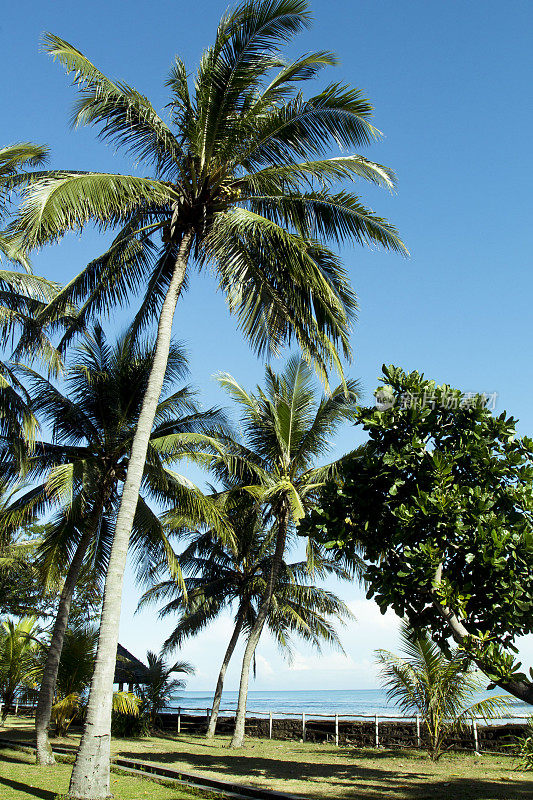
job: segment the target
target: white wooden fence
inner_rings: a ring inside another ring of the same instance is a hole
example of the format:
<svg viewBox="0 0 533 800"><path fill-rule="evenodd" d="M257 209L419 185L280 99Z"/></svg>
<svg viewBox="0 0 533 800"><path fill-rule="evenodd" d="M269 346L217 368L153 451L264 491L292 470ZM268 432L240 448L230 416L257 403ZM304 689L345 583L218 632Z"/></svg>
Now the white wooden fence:
<svg viewBox="0 0 533 800"><path fill-rule="evenodd" d="M304 743L308 739L309 723L315 722L314 732L325 733L327 737L331 735L335 745L339 747L340 737L340 723L344 721L349 722L364 722L373 723L374 745L379 748L382 743L380 736L380 723L393 722L414 724L416 732L413 737L417 748L423 747L423 725L420 715L410 716L387 715L383 714L354 714L324 713L304 711L299 714L293 711L279 711L247 710L246 719L263 718L268 718L268 738L272 740L274 731L274 719L279 718L285 718L293 720L301 719L301 738ZM475 752L481 752L481 745L478 728L478 722L482 721L485 725L512 723L518 723L525 726L530 717L512 715L487 721L480 716L471 719L470 723L474 748ZM185 707L170 707L162 712L162 716L171 714L177 717L176 724L178 734L182 732L182 717L192 716L197 717L205 716L207 726L211 715L211 708ZM15 714L24 713L34 713L35 705L23 704L17 701L15 708ZM327 731L316 728L316 722L321 720L333 722ZM219 715L235 716L235 709L220 709ZM2 710L2 706L0 702L0 715Z"/></svg>
<svg viewBox="0 0 533 800"><path fill-rule="evenodd" d="M339 747L340 735L340 723L344 721L349 722L368 722L373 723L374 738L374 745L380 748L380 723L396 722L401 723L409 723L415 725L414 742L417 748L423 748L423 723L419 713L414 716L405 716L378 714L354 714L324 713L304 711L299 714L293 711L279 711L247 710L245 719L268 717L268 738L273 739L274 720L278 718L301 719L301 738L304 743L308 739L309 723L320 721L333 721L332 734L335 745ZM470 725L475 752L481 752L481 746L478 728L478 722L482 722L488 726L496 724L517 723L525 726L530 717L526 716L505 716L489 720L479 716L470 719ZM211 714L211 708L186 707L168 707L161 715L170 714L177 715L177 732L181 733L183 716L200 716L204 714L208 725ZM236 713L235 709L219 709L219 718L223 715L234 717Z"/></svg>

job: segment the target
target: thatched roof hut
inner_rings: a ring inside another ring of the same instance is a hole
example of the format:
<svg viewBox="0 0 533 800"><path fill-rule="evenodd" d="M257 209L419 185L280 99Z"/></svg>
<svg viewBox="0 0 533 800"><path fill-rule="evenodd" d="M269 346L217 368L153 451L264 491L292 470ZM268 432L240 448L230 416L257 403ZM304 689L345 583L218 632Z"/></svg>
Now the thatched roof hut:
<svg viewBox="0 0 533 800"><path fill-rule="evenodd" d="M131 692L133 684L143 684L148 682L147 676L148 670L145 664L137 658L119 643L117 647L117 654L114 679L114 683L119 684L119 688L122 692L124 684L128 684Z"/></svg>

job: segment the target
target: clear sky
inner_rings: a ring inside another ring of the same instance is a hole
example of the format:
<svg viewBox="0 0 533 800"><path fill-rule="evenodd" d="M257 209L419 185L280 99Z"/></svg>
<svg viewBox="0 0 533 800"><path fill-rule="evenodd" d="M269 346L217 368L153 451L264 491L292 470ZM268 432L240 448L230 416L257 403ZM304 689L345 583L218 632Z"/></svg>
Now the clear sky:
<svg viewBox="0 0 533 800"><path fill-rule="evenodd" d="M468 391L498 392L497 410L507 409L519 418L522 432L533 433L533 385L530 362L533 273L531 269L531 187L533 107L531 101L533 7L529 1L459 0L314 0L315 26L297 39L292 52L325 49L337 51L341 62L329 77L362 87L375 106L375 123L385 138L363 154L394 168L400 180L396 196L361 185L364 200L397 225L412 254L410 260L377 251L349 249L342 253L360 301L359 319L352 336L355 358L349 372L360 379L369 398L383 362L414 369ZM193 69L226 7L224 0L197 0L193 2L94 0L90 3L29 1L4 7L1 22L1 144L29 140L50 145L54 167L132 172L129 162L98 141L91 128L72 132L67 123L74 93L61 68L39 50L39 38L46 29L70 41L113 77L121 78L148 95L158 110L167 102L163 82L175 52ZM355 586L338 588L360 619L342 634L347 656L332 653L319 660L301 645L290 669L267 640L259 648L257 688L356 688L374 685L373 648L395 646L395 618L383 617ZM261 380L262 366L239 336L210 277L199 277L178 309L174 333L188 345L193 382L200 388L205 405L225 402L211 377L218 370L229 371L248 385ZM34 271L60 281L66 281L105 247L101 236L91 231L36 255ZM120 640L140 657L148 647L158 649L169 628L149 613L133 617L138 591L128 575ZM199 675L188 683L191 688L210 689L229 633L229 618L186 646L180 655L196 663ZM335 443L336 454L352 446L355 433L347 428ZM108 324L118 331L126 322L127 314L116 312ZM532 637L523 645L523 655L533 664ZM236 687L237 665L228 674L228 688Z"/></svg>

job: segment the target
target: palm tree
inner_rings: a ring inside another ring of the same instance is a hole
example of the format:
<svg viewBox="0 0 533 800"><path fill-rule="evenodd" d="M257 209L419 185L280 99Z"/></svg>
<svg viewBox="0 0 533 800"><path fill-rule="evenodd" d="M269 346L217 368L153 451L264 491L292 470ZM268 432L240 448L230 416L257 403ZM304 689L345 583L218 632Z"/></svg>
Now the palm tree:
<svg viewBox="0 0 533 800"><path fill-rule="evenodd" d="M275 543L274 530L265 528L260 510L249 501L229 499L233 507L228 512L234 531L233 539L225 542L213 531L181 530L181 536L190 538L190 543L178 558L182 573L186 576L183 587L172 579L155 583L141 598L139 609L153 602L167 601L159 613L160 617L179 614L178 623L164 644L165 651L180 647L185 639L198 633L217 618L229 605L234 607L234 628L220 668L206 736L211 739L215 733L226 672L241 634L248 635L253 628L269 576ZM311 563L307 561L281 565L275 586L266 626L287 655L291 655L290 635L295 634L301 636L320 650L323 642L342 648L335 629L328 617L351 618L351 613L345 604L331 592L313 585L311 581L333 575L346 579L353 578L354 570L336 561L327 559L319 552L313 551ZM167 521L172 524L173 513L166 514Z"/></svg>
<svg viewBox="0 0 533 800"><path fill-rule="evenodd" d="M117 642L124 567L151 428L163 380L175 309L191 266L211 266L243 331L258 353L275 352L293 337L323 374L332 363L340 367L338 349L349 356L348 328L355 309L355 298L339 261L326 243L372 243L401 252L406 251L393 226L366 208L357 196L344 189L334 191L335 184L360 178L391 189L395 181L391 170L357 155L328 158L330 146L348 149L367 145L380 134L370 123L372 107L359 90L335 82L307 100L299 90L300 84L337 62L331 52L310 53L290 63L280 59L280 47L311 22L306 0L247 0L222 18L213 45L204 52L191 95L185 64L177 57L168 78L171 123L167 126L145 96L123 82L111 81L76 48L53 34L46 35L45 46L72 74L81 94L73 115L76 124L98 124L102 138L119 145L153 169L153 177L87 172L60 172L28 186L19 225L24 246L29 249L61 238L67 231L95 221L103 230L122 227L108 251L72 280L50 305L47 314L63 313L63 304L83 302L82 311L63 344L93 315L123 299L127 292L143 287L145 294L136 325L158 316L158 335L150 379L138 425L121 502L104 594L101 635L86 727L70 786L71 796L101 798L109 794L108 747L112 665L103 648L113 653Z"/></svg>
<svg viewBox="0 0 533 800"><path fill-rule="evenodd" d="M183 679L171 679L171 675L175 673L186 675L193 675L195 670L189 662L179 661L170 666L165 662L164 653L157 654L148 650L147 655L147 671L143 684L136 687L136 692L149 714L151 726L155 725L157 717L170 703L177 690L184 688L186 684Z"/></svg>
<svg viewBox="0 0 533 800"><path fill-rule="evenodd" d="M387 697L395 702L405 714L416 712L421 715L428 737L427 749L432 760L437 761L444 751L447 737L477 715L487 718L499 716L509 703L503 695L472 703L475 694L483 688L483 682L463 650L458 648L451 650L449 655L445 655L431 639L427 631L413 628L404 620L400 633L404 656L398 656L386 650L376 650L378 663L381 667L382 684L387 691Z"/></svg>
<svg viewBox="0 0 533 800"><path fill-rule="evenodd" d="M36 621L35 617L25 617L16 622L9 618L5 619L0 626L0 695L2 702L2 723L4 723L17 691L28 686L34 676L36 663L36 653L38 646Z"/></svg>
<svg viewBox="0 0 533 800"><path fill-rule="evenodd" d="M104 576L109 556L114 520L152 360L152 346L127 332L113 347L108 343L101 329L97 325L92 338L79 348L66 375L66 394L62 394L51 382L26 367L23 372L30 384L33 406L41 422L52 430L52 442L38 441L24 462L25 480L34 484L11 505L16 524L50 508L59 507L43 535L39 555L42 572L48 582L64 578L36 712L37 759L39 763L52 763L53 756L48 745L47 735L58 666L72 599L84 562L90 564L96 580ZM149 497L164 503L169 497L194 519L214 518L208 502L197 488L166 465L185 456L194 460L199 446L212 445L213 439L208 434L220 428L224 421L216 410L199 412L191 388L185 387L168 394L168 390L187 372L186 360L181 347L171 346L162 397L155 416L130 545L141 570L146 570L145 562L164 556L172 565L172 551L157 517L147 502ZM15 478L19 463L6 461L0 468Z"/></svg>
<svg viewBox="0 0 533 800"><path fill-rule="evenodd" d="M326 397L318 395L310 367L299 356L292 356L281 374L277 375L270 367L266 368L264 388L258 387L256 393L248 393L230 374L220 374L219 382L241 410L240 426L243 432L244 443L227 442L228 455L213 457L211 468L227 483L243 487L262 504L266 518L270 518L275 541L270 570L256 618L247 641L242 665L236 723L231 747L240 747L243 743L249 671L263 627L267 619L274 590L288 541L295 533L299 521L313 504L319 489L336 472L337 462L319 467L315 464L329 449L332 435L341 423L352 418L355 408L357 385L354 381L345 382ZM311 544L307 549L312 558Z"/></svg>

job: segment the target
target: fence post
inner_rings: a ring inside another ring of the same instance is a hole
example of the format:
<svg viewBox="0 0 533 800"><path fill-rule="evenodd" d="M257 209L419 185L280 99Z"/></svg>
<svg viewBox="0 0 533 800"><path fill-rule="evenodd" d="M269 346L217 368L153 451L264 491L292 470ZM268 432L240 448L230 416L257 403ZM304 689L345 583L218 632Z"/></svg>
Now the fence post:
<svg viewBox="0 0 533 800"><path fill-rule="evenodd" d="M210 713L211 709L207 708L206 710L207 728L207 729L209 728L210 720Z"/></svg>
<svg viewBox="0 0 533 800"><path fill-rule="evenodd" d="M417 743L417 747L421 749L421 740L420 719L420 715L418 712L416 715L416 727Z"/></svg>
<svg viewBox="0 0 533 800"><path fill-rule="evenodd" d="M272 739L273 726L272 711L269 711L269 739Z"/></svg>
<svg viewBox="0 0 533 800"><path fill-rule="evenodd" d="M335 714L335 745L338 746L339 744L339 721L338 714Z"/></svg>
<svg viewBox="0 0 533 800"><path fill-rule="evenodd" d="M479 746L478 733L477 722L475 718L473 720L473 731L475 747L475 752L479 754Z"/></svg>
<svg viewBox="0 0 533 800"><path fill-rule="evenodd" d="M181 730L181 707L178 707L178 712L177 729L177 733L180 734Z"/></svg>
<svg viewBox="0 0 533 800"><path fill-rule="evenodd" d="M375 715L375 746L379 748L379 720L378 715Z"/></svg>
<svg viewBox="0 0 533 800"><path fill-rule="evenodd" d="M18 714L19 702L18 698L16 701L15 709L15 713L16 717Z"/></svg>
<svg viewBox="0 0 533 800"><path fill-rule="evenodd" d="M302 739L304 743L306 740L306 717L305 712L302 712Z"/></svg>

